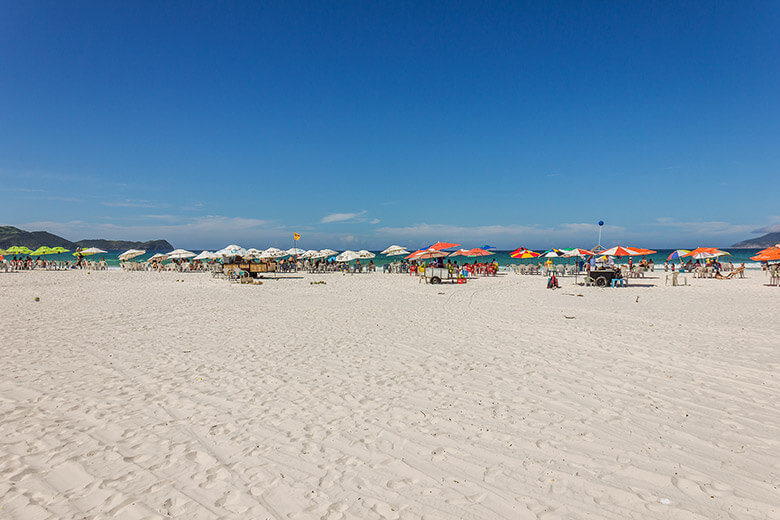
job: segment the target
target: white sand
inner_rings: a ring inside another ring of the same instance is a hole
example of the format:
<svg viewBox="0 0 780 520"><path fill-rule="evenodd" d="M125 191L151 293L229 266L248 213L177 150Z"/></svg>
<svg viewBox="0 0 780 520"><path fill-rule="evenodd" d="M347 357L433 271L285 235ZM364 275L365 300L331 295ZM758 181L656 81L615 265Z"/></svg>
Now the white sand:
<svg viewBox="0 0 780 520"><path fill-rule="evenodd" d="M777 318L780 289L764 286L764 274L752 271L744 280L692 280L692 287L663 287L663 280L647 279L657 286L608 289L573 287L568 277L560 291L545 290L543 278L514 275L477 280L467 285L429 286L403 275L325 275L242 287L201 274L97 272L31 272L0 275L0 519L272 518L277 519L452 519L749 519L780 518L780 323Z"/></svg>

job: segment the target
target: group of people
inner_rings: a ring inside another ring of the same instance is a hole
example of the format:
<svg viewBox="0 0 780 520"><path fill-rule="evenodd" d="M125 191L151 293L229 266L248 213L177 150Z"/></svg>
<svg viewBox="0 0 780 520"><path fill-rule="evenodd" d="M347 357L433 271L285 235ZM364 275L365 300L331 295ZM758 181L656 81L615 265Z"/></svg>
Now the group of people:
<svg viewBox="0 0 780 520"><path fill-rule="evenodd" d="M10 258L5 257L0 260L0 268L6 272L38 269L53 270L60 270L88 268L96 270L103 270L107 269L107 263L103 257L99 262L88 261L83 257L79 256L75 262L49 259L42 256L35 258L28 256L18 255Z"/></svg>

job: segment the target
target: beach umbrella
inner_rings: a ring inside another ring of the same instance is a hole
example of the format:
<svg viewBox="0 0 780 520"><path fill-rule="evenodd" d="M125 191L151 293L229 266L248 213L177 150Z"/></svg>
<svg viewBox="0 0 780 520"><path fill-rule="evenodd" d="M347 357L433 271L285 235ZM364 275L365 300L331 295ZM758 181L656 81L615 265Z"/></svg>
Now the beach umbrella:
<svg viewBox="0 0 780 520"><path fill-rule="evenodd" d="M669 261L677 259L680 259L690 253L690 250L678 249L679 250L674 250L667 258L668 262Z"/></svg>
<svg viewBox="0 0 780 520"><path fill-rule="evenodd" d="M392 245L387 248L378 254L392 256L399 254L397 251L402 251L406 250L406 248L402 246L396 245Z"/></svg>
<svg viewBox="0 0 780 520"><path fill-rule="evenodd" d="M486 250L482 248L474 248L463 252L464 256L472 257L476 257L489 256L495 254L495 253Z"/></svg>
<svg viewBox="0 0 780 520"><path fill-rule="evenodd" d="M259 254L259 258L279 258L287 255L288 253L285 251L277 248L271 247L261 252L263 253Z"/></svg>
<svg viewBox="0 0 780 520"><path fill-rule="evenodd" d="M16 254L25 255L30 255L34 252L28 248L24 246L13 246L9 248L8 247L7 251L9 254L18 255Z"/></svg>
<svg viewBox="0 0 780 520"><path fill-rule="evenodd" d="M305 252L305 250L298 248L293 247L293 248L288 249L286 252L287 255L299 255Z"/></svg>
<svg viewBox="0 0 780 520"><path fill-rule="evenodd" d="M564 250L564 257L578 257L585 258L583 257L593 256L595 253L591 250L579 248L573 248Z"/></svg>
<svg viewBox="0 0 780 520"><path fill-rule="evenodd" d="M206 250L204 250L196 256L195 255L194 260L208 260L212 259L219 258L219 255L216 255L216 254Z"/></svg>
<svg viewBox="0 0 780 520"><path fill-rule="evenodd" d="M751 260L763 262L773 261L780 260L780 244L770 247L758 252L755 256L751 257Z"/></svg>
<svg viewBox="0 0 780 520"><path fill-rule="evenodd" d="M232 257L237 256L244 257L247 253L246 249L240 246L235 244L231 244L220 250L215 253L222 257Z"/></svg>
<svg viewBox="0 0 780 520"><path fill-rule="evenodd" d="M360 259L371 259L375 258L375 254L367 250L361 250L357 252L359 256Z"/></svg>
<svg viewBox="0 0 780 520"><path fill-rule="evenodd" d="M94 247L90 247L92 248L81 249L83 250L77 250L74 254L73 252L73 256L78 256L79 254L83 256L87 256L97 254L102 254L107 253L107 251Z"/></svg>
<svg viewBox="0 0 780 520"><path fill-rule="evenodd" d="M642 254L632 249L620 246L616 246L614 247L597 253L603 256L611 256L615 257L626 256L638 256Z"/></svg>
<svg viewBox="0 0 780 520"><path fill-rule="evenodd" d="M649 249L644 248L628 247L627 249L633 250L642 255L651 255L657 253L657 251Z"/></svg>
<svg viewBox="0 0 780 520"><path fill-rule="evenodd" d="M315 255L319 253L319 251L315 250L307 250L300 254L299 257L305 259L312 258L314 254Z"/></svg>
<svg viewBox="0 0 780 520"><path fill-rule="evenodd" d="M704 259L715 258L720 256L729 255L729 253L720 250L716 248L708 247L699 247L689 252L689 253L683 256L687 257L691 257L698 260Z"/></svg>
<svg viewBox="0 0 780 520"><path fill-rule="evenodd" d="M32 256L39 256L52 254L56 254L56 251L55 251L51 248L47 246L41 246L31 253Z"/></svg>
<svg viewBox="0 0 780 520"><path fill-rule="evenodd" d="M358 259L359 255L356 251L346 250L338 255L336 258L336 261L343 262L347 262Z"/></svg>
<svg viewBox="0 0 780 520"><path fill-rule="evenodd" d="M147 252L144 250L130 249L119 255L118 259L123 260L129 260L138 256L145 254Z"/></svg>
<svg viewBox="0 0 780 520"><path fill-rule="evenodd" d="M547 258L554 258L561 257L565 256L565 252L561 250L557 249L551 249L541 254L540 256Z"/></svg>
<svg viewBox="0 0 780 520"><path fill-rule="evenodd" d="M176 249L166 254L169 259L178 259L191 258L196 256L196 254L192 252L186 250L180 249Z"/></svg>
<svg viewBox="0 0 780 520"><path fill-rule="evenodd" d="M404 249L400 250L397 250L390 253L386 254L386 256L400 256L405 255L403 256L410 254L410 252Z"/></svg>
<svg viewBox="0 0 780 520"><path fill-rule="evenodd" d="M422 249L414 252L404 258L411 259L425 259L440 258L448 256L447 252L428 248L430 249Z"/></svg>
<svg viewBox="0 0 780 520"><path fill-rule="evenodd" d="M165 260L169 258L166 254L158 253L149 258L150 262L154 260L164 261Z"/></svg>
<svg viewBox="0 0 780 520"><path fill-rule="evenodd" d="M520 259L526 259L539 257L540 253L535 252L531 250L521 247L510 253L510 257Z"/></svg>
<svg viewBox="0 0 780 520"><path fill-rule="evenodd" d="M465 253L468 253L469 250L465 249L458 249L458 250L449 254L450 257L457 256L469 256Z"/></svg>
<svg viewBox="0 0 780 520"><path fill-rule="evenodd" d="M443 242L438 242L434 244L422 249L427 250L435 250L437 251L458 247L462 244L449 243Z"/></svg>

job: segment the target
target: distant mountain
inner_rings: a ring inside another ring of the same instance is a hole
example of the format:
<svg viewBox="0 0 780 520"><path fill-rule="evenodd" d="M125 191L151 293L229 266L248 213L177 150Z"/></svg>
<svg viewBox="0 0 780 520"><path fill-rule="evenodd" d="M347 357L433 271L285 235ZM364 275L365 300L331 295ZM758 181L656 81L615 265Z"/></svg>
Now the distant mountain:
<svg viewBox="0 0 780 520"><path fill-rule="evenodd" d="M165 240L159 240L143 242L131 241L117 241L101 239L92 239L73 242L48 232L42 231L29 232L12 226L0 226L0 248L4 249L14 246L23 246L34 250L42 246L55 247L59 246L73 251L77 248L96 247L107 250L116 250L133 248L138 249L170 251L174 247Z"/></svg>
<svg viewBox="0 0 780 520"><path fill-rule="evenodd" d="M759 237L739 242L730 247L734 248L765 248L780 243L780 232L773 232Z"/></svg>
<svg viewBox="0 0 780 520"><path fill-rule="evenodd" d="M53 234L43 231L29 232L10 226L0 226L0 248L4 249L15 245L27 247L34 250L42 246L56 247L58 246L73 250L77 247L75 243Z"/></svg>
<svg viewBox="0 0 780 520"><path fill-rule="evenodd" d="M158 240L142 242L124 241L97 239L89 239L76 242L77 246L82 248L95 247L106 250L135 249L166 251L174 249L172 245L165 240Z"/></svg>

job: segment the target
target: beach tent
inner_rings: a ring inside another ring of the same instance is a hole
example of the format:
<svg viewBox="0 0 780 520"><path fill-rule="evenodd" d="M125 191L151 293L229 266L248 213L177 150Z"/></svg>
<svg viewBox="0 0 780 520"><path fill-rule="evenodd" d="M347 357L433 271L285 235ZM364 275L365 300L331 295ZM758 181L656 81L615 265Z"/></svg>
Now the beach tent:
<svg viewBox="0 0 780 520"><path fill-rule="evenodd" d="M120 254L118 258L123 261L131 259L144 254L147 252L144 250L130 249Z"/></svg>

